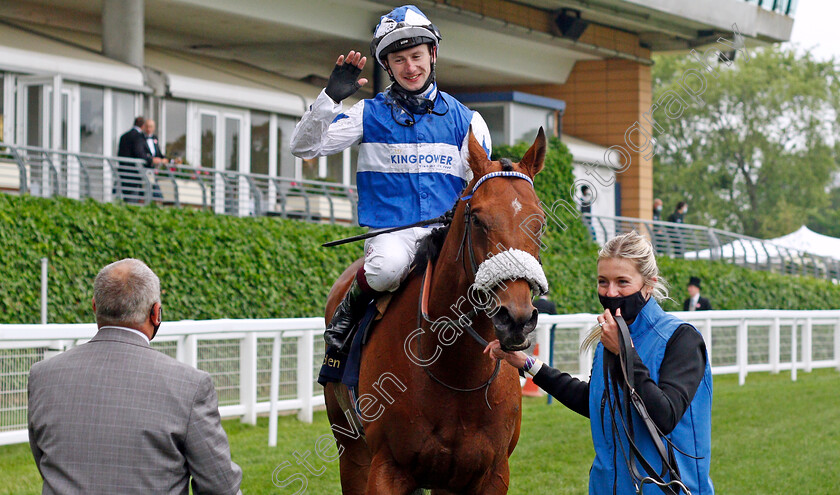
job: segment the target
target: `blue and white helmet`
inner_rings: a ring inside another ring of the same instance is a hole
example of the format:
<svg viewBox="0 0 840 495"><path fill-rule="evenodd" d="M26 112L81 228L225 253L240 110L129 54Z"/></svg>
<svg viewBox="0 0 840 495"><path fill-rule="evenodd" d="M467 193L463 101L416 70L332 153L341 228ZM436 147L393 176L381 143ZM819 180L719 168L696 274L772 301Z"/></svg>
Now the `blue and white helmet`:
<svg viewBox="0 0 840 495"><path fill-rule="evenodd" d="M386 71L388 70L386 59L387 54L423 44L432 44L434 48L438 47L441 37L439 30L415 5L406 5L397 8L382 17L374 30L374 36L371 42L371 54Z"/></svg>

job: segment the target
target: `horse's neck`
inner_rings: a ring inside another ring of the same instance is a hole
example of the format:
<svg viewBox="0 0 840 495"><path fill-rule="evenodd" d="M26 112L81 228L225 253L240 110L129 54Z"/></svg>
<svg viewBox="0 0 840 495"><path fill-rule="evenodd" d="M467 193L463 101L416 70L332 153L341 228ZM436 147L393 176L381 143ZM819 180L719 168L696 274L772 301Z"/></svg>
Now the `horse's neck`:
<svg viewBox="0 0 840 495"><path fill-rule="evenodd" d="M468 299L468 290L471 282L466 270L469 265L469 255L466 251L466 247L459 253L464 233L464 223L461 216L456 220L454 220L434 265L434 272L430 287L429 304L432 318L444 317L457 319L459 315L451 308L462 298L467 301L459 305L464 312L469 312L473 308Z"/></svg>
<svg viewBox="0 0 840 495"><path fill-rule="evenodd" d="M452 225L435 263L429 291L429 315L432 320L449 319L453 325L460 320L464 322L464 317L468 318L469 324L480 336L489 341L495 338L492 322L471 301L468 293L473 274L468 274L470 260L467 246L459 253L464 233L464 221L458 218ZM452 378L462 381L475 381L480 376L486 380L488 359L484 359L482 346L461 326L460 336L451 345L441 345L441 336L427 330L431 338L426 340L424 345L426 353L433 353L438 346L442 352L434 367L435 370L445 369L454 373ZM465 368L465 363L475 363L479 366Z"/></svg>

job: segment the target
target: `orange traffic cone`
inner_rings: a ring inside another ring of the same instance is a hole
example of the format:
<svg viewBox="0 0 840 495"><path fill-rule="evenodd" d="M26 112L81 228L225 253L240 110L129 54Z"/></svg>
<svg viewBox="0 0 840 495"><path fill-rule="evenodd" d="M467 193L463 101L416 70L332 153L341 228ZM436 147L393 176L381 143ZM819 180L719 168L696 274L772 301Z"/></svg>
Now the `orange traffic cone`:
<svg viewBox="0 0 840 495"><path fill-rule="evenodd" d="M526 380L524 385L522 388L522 395L532 397L538 397L542 395L542 393L538 386L535 385L530 375L526 373ZM534 350L534 356L537 357L539 356L539 344L536 344Z"/></svg>

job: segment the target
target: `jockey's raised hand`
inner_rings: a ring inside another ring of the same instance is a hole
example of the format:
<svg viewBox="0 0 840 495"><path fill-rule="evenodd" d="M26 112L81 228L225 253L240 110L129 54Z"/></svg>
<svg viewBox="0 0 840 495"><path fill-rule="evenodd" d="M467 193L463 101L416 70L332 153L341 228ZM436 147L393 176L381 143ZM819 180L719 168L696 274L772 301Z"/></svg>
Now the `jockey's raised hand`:
<svg viewBox="0 0 840 495"><path fill-rule="evenodd" d="M361 87L369 81L365 78L356 79L366 64L367 57L362 56L360 52L351 51L346 56L340 55L337 60L326 87L325 92L334 102L339 103L356 92Z"/></svg>

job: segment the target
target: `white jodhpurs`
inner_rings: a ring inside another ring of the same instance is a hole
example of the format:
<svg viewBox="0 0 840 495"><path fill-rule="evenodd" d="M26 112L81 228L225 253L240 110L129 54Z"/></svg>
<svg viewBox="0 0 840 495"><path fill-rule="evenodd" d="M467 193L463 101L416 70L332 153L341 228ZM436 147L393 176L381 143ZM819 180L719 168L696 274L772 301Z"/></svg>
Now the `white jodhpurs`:
<svg viewBox="0 0 840 495"><path fill-rule="evenodd" d="M416 255L421 240L431 233L433 228L415 227L366 239L365 245L365 257L364 270L366 280L371 289L380 292L391 292L396 290L407 275Z"/></svg>

